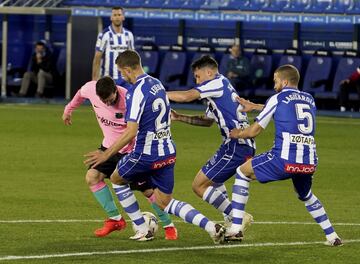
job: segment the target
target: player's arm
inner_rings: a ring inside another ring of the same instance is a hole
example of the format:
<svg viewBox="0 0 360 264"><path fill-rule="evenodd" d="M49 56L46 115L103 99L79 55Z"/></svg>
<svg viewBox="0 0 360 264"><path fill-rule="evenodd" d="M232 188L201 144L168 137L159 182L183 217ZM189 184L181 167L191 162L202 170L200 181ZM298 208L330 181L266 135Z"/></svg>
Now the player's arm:
<svg viewBox="0 0 360 264"><path fill-rule="evenodd" d="M256 104L250 101L240 97L237 97L236 100L243 106L243 110L242 108L241 112L250 112L255 110L256 111L262 111L264 107L264 105L262 104Z"/></svg>
<svg viewBox="0 0 360 264"><path fill-rule="evenodd" d="M193 125L197 126L201 126L210 127L214 122L214 120L205 116L206 115L191 115L181 114L175 111L176 110L171 110L171 120L174 121L178 121Z"/></svg>
<svg viewBox="0 0 360 264"><path fill-rule="evenodd" d="M189 89L191 90L183 91L173 91L167 92L167 94L170 100L176 102L182 103L186 102L190 102L200 98L200 92L195 89Z"/></svg>
<svg viewBox="0 0 360 264"><path fill-rule="evenodd" d="M98 80L99 78L100 68L101 60L103 53L103 52L96 50L94 55L92 67L92 80Z"/></svg>
<svg viewBox="0 0 360 264"><path fill-rule="evenodd" d="M263 129L257 121L250 126L244 129L237 128L230 131L230 137L233 138L243 138L241 139L253 138L260 134L264 129Z"/></svg>
<svg viewBox="0 0 360 264"><path fill-rule="evenodd" d="M62 119L65 125L71 125L72 123L71 116L72 112L84 102L86 98L81 95L81 89L79 89L71 101L65 106L64 111L62 117Z"/></svg>
<svg viewBox="0 0 360 264"><path fill-rule="evenodd" d="M136 137L138 130L138 123L129 121L127 124L127 128L126 129L120 137L114 142L112 146L111 146L103 152L95 151L86 154L84 155L88 158L83 162L87 165L92 165L92 169L93 168L109 159L109 158L117 153L125 146L129 143Z"/></svg>

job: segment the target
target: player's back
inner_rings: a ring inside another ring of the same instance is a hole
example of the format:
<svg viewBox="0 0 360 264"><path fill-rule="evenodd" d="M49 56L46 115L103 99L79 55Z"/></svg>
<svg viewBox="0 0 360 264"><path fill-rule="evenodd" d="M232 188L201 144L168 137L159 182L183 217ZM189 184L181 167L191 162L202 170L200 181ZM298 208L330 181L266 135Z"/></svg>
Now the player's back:
<svg viewBox="0 0 360 264"><path fill-rule="evenodd" d="M127 120L136 122L139 124L139 128L136 141L135 152L151 155L155 157L162 156L166 156L175 153L175 146L171 138L170 123L170 103L163 85L159 80L148 75L144 74L138 78L136 83L127 95L127 106L130 102L130 109L128 109Z"/></svg>
<svg viewBox="0 0 360 264"><path fill-rule="evenodd" d="M245 128L249 126L248 118L246 113L241 112L242 106L238 103L236 99L238 95L236 91L233 87L230 82L227 78L220 74L215 77L215 79L205 82L194 88L200 92L200 98L205 98L208 102L207 116L214 119L220 129L221 134L224 140L230 140L229 133L232 129L237 128ZM240 144L245 144L255 148L255 143L253 139L247 139L245 140L242 139L238 140Z"/></svg>
<svg viewBox="0 0 360 264"><path fill-rule="evenodd" d="M308 93L297 90L298 89L285 88L278 94L269 99L272 100L277 99L276 109L274 113L275 131L276 129L274 152L284 159L294 163L307 164L317 164L316 150L316 146L314 138L315 132L315 116L316 108L314 98Z"/></svg>

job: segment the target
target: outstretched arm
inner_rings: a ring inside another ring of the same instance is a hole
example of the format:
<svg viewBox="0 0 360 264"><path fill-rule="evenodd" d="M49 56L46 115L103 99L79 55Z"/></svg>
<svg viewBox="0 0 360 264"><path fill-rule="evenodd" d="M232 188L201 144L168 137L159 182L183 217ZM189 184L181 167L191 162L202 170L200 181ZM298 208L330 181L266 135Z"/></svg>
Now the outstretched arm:
<svg viewBox="0 0 360 264"><path fill-rule="evenodd" d="M264 105L262 104L256 104L250 101L240 97L237 97L236 99L243 107L242 112L250 112L255 110L258 111L262 111L264 107Z"/></svg>
<svg viewBox="0 0 360 264"><path fill-rule="evenodd" d="M178 121L193 125L197 126L201 126L210 127L214 122L214 120L205 116L206 115L189 115L177 113L175 110L171 110L171 120L174 121Z"/></svg>
<svg viewBox="0 0 360 264"><path fill-rule="evenodd" d="M82 104L86 99L86 98L81 95L81 89L79 89L73 98L65 107L62 117L62 119L65 125L70 125L72 124L71 115L73 111L74 110Z"/></svg>
<svg viewBox="0 0 360 264"><path fill-rule="evenodd" d="M90 152L84 155L88 158L83 162L87 165L91 165L92 169L93 168L109 159L109 158L117 153L126 145L133 139L134 139L137 134L138 130L138 123L129 121L127 124L127 128L126 129L123 133L115 142L115 143L103 152L96 151Z"/></svg>
<svg viewBox="0 0 360 264"><path fill-rule="evenodd" d="M237 128L230 131L230 137L233 138L243 138L241 139L253 138L255 137L263 131L263 128L256 122L251 125L251 126L244 129Z"/></svg>
<svg viewBox="0 0 360 264"><path fill-rule="evenodd" d="M189 89L191 90L183 91L171 91L167 92L167 94L170 100L176 102L182 103L186 102L190 102L200 98L200 92L194 89Z"/></svg>

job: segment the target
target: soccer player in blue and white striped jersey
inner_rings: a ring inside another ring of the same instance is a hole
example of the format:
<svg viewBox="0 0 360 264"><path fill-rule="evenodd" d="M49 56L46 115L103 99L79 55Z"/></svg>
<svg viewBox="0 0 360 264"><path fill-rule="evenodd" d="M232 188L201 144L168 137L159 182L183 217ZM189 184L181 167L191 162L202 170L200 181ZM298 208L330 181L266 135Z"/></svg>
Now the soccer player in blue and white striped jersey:
<svg viewBox="0 0 360 264"><path fill-rule="evenodd" d="M155 198L157 205L166 212L180 217L186 222L199 226L207 231L215 243L222 243L225 228L211 221L188 203L172 198L174 183L174 167L176 159L176 148L171 136L170 125L170 103L164 87L160 81L146 74L142 68L139 53L128 49L119 55L116 62L125 79L133 84L127 95L127 107L126 116L127 126L126 130L118 140L103 153L94 153L94 160L95 166L115 154L132 139L136 137L135 146L133 152L127 155L118 163L118 167L111 176L112 183L116 185L114 188L123 207L137 228L137 233L131 238L140 241L152 240L153 236L146 226L135 197L128 184L130 182L136 181L137 177L150 177L154 188Z"/></svg>
<svg viewBox="0 0 360 264"><path fill-rule="evenodd" d="M330 222L323 206L311 190L313 176L317 166L316 146L314 138L315 132L315 116L316 108L314 98L306 92L299 91L297 87L300 79L299 71L293 65L282 65L274 72L274 88L277 93L268 99L265 105L254 104L243 99L240 100L244 107L243 111L257 110L261 111L252 125L245 129L233 129L230 133L230 137L246 139L255 137L264 130L273 118L275 125L275 142L273 148L269 151L256 156L245 163L238 168L232 196L233 214L233 224L227 231L226 236L229 240L238 240L242 232L241 224L249 193L249 184L251 180L257 180L261 183L291 179L300 200L304 202L307 210L324 231L327 240L326 245L341 246L342 242Z"/></svg>
<svg viewBox="0 0 360 264"><path fill-rule="evenodd" d="M193 116L189 116L173 113L174 120L178 120L197 125L201 124L210 125L216 121L223 139L222 144L212 158L211 157L197 174L192 185L194 192L205 201L224 213L226 222L231 219L232 209L231 203L228 199L224 182L233 176L236 172L237 167L241 165L255 154L255 143L253 139L230 139L229 132L235 128L244 128L249 126L247 114L241 112L242 106L238 103L236 99L238 95L228 79L218 72L218 63L210 56L204 56L193 62L191 67L198 86L187 91L174 91L168 92L169 99L176 102L189 102L198 99L206 99L208 106L206 113L206 117ZM248 214L245 222L243 226L247 226L252 220L252 216Z"/></svg>
<svg viewBox="0 0 360 264"><path fill-rule="evenodd" d="M127 88L131 85L122 78L120 73L117 68L115 61L119 54L126 50L130 49L134 50L134 37L132 32L123 27L123 23L125 19L123 7L112 7L112 13L110 18L112 23L99 34L97 40L95 53L93 61L92 78L93 80L97 80L101 77L106 76L111 76L115 80L116 84L125 88Z"/></svg>

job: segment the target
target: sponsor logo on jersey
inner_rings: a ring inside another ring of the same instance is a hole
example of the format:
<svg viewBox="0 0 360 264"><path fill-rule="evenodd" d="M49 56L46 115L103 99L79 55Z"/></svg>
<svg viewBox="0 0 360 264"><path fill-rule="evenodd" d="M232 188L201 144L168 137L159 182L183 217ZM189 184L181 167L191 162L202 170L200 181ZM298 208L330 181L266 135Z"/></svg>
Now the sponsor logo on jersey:
<svg viewBox="0 0 360 264"><path fill-rule="evenodd" d="M293 174L312 174L315 172L316 168L316 166L315 165L299 164L285 164L285 172Z"/></svg>
<svg viewBox="0 0 360 264"><path fill-rule="evenodd" d="M307 136L300 134L290 134L290 142L292 143L308 145L312 145L315 144L314 137L312 136Z"/></svg>
<svg viewBox="0 0 360 264"><path fill-rule="evenodd" d="M152 169L160 169L164 167L175 163L176 161L176 157L174 156L172 156L164 160L155 162L152 165Z"/></svg>
<svg viewBox="0 0 360 264"><path fill-rule="evenodd" d="M118 127L125 126L122 124L116 123L103 117L100 117L98 114L97 116L98 120L104 125L107 126Z"/></svg>
<svg viewBox="0 0 360 264"><path fill-rule="evenodd" d="M154 133L153 139L156 140L164 139L165 138L169 138L171 137L171 133L169 128L165 129L164 129Z"/></svg>

